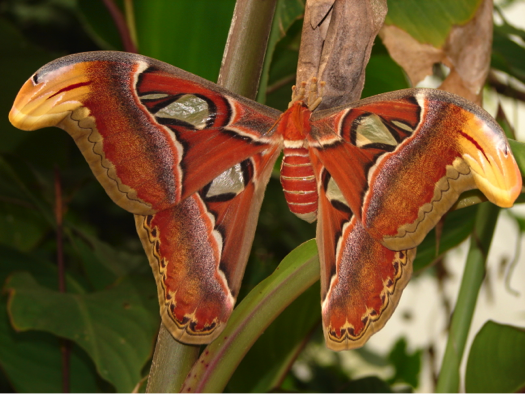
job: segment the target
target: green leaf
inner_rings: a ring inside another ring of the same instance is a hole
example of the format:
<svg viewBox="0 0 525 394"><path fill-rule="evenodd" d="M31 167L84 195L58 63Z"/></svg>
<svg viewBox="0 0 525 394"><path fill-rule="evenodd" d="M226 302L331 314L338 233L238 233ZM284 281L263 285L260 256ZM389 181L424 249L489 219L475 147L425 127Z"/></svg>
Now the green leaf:
<svg viewBox="0 0 525 394"><path fill-rule="evenodd" d="M319 266L315 241L312 240L303 244L290 253L281 263L274 273L254 288L235 309L220 337L207 347L191 371L183 389L218 392L222 391L237 366L250 347L265 330L270 323L294 300L308 288L319 279Z"/></svg>
<svg viewBox="0 0 525 394"><path fill-rule="evenodd" d="M400 338L396 343L390 353L388 358L395 368L395 374L389 381L390 384L399 383L407 383L416 388L419 384L419 376L421 368L421 363L422 351L418 350L412 353L408 353L407 348L407 342L405 338Z"/></svg>
<svg viewBox="0 0 525 394"><path fill-rule="evenodd" d="M525 38L525 31L513 27L504 20L502 25L494 25L491 60L491 67L502 71L516 78L522 82L525 82L525 47L517 43L513 37Z"/></svg>
<svg viewBox="0 0 525 394"><path fill-rule="evenodd" d="M183 1L157 0L137 0L133 2L138 42L138 53L158 59L213 81L217 80L219 70L235 3L234 0L211 1L203 0ZM79 0L79 8L86 23L86 30L103 49L121 49L122 45L119 34L106 8L102 6L102 2L89 0Z"/></svg>
<svg viewBox="0 0 525 394"><path fill-rule="evenodd" d="M11 276L5 287L9 294L8 310L12 324L16 330L41 330L72 340L85 350L94 362L101 377L114 385L118 391L129 392L135 387L141 378L141 371L152 352L152 346L159 322L156 290L153 285L153 281L146 281L140 278L127 277L110 289L89 294L58 293L41 286L29 273L19 273Z"/></svg>
<svg viewBox="0 0 525 394"><path fill-rule="evenodd" d="M49 230L48 224L36 210L32 210L17 204L0 202L0 243L14 247L22 251L28 251L34 248L42 239Z"/></svg>
<svg viewBox="0 0 525 394"><path fill-rule="evenodd" d="M77 0L77 5L81 22L85 30L89 35L102 49L109 50L123 50L122 42L117 28L108 10L105 6L103 1L83 0Z"/></svg>
<svg viewBox="0 0 525 394"><path fill-rule="evenodd" d="M56 264L50 262L42 258L23 253L8 246L0 245L0 287L13 272L24 271L30 272L33 276L37 278L38 284L52 290L58 288L58 274ZM84 294L85 290L78 280L70 274L66 274L66 286L69 292L77 294Z"/></svg>
<svg viewBox="0 0 525 394"><path fill-rule="evenodd" d="M393 392L390 386L382 380L375 376L371 376L358 379L354 380L348 383L345 387L345 392L362 393L389 393Z"/></svg>
<svg viewBox="0 0 525 394"><path fill-rule="evenodd" d="M117 278L131 274L140 272L149 273L149 265L144 253L141 252L133 254L120 250L77 227L73 227L73 231L68 232L69 237L83 264L83 267L90 281L96 289L102 289L113 282Z"/></svg>
<svg viewBox="0 0 525 394"><path fill-rule="evenodd" d="M7 297L0 297L0 343L2 343L2 350L0 354L0 365L15 390L19 392L62 392L61 356L59 339L50 334L42 332L15 332L9 324L8 316L5 303ZM71 353L70 368L71 392L97 392L101 390L97 385L96 371L93 364L82 350L74 346Z"/></svg>
<svg viewBox="0 0 525 394"><path fill-rule="evenodd" d="M272 107L283 111L286 110L291 99L292 93L292 87L295 83L296 70L298 59L298 54L301 35L302 21L297 19L289 28L286 36L281 39L277 44L274 50L272 62L269 70L268 83L266 89L266 100L265 104Z"/></svg>
<svg viewBox="0 0 525 394"><path fill-rule="evenodd" d="M439 240L439 250L437 250L438 243L436 237L436 230L434 229L429 232L423 241L418 247L416 257L413 266L414 272L420 271L433 263L436 259L447 251L458 245L470 235L474 227L476 211L478 207L474 205L447 213L445 219L441 236Z"/></svg>
<svg viewBox="0 0 525 394"><path fill-rule="evenodd" d="M468 359L465 380L465 387L467 392L522 392L525 387L525 376L524 372L525 360L525 329L497 323L488 320L477 334L473 342Z"/></svg>
<svg viewBox="0 0 525 394"><path fill-rule="evenodd" d="M443 46L453 26L466 24L472 19L478 7L481 3L481 0L447 0L431 1L409 0L388 0L388 13L384 23L390 25L394 25L404 30L421 43L426 43L438 48Z"/></svg>
<svg viewBox="0 0 525 394"><path fill-rule="evenodd" d="M270 66L274 58L274 52L279 41L285 37L287 32L295 21L304 15L304 4L299 0L278 0L277 3L267 48L257 99L258 102L265 103L266 99L266 94L269 77Z"/></svg>
<svg viewBox="0 0 525 394"><path fill-rule="evenodd" d="M29 44L13 26L13 25L4 19L0 17L0 51L4 60L0 64L0 72L8 77L2 79L1 85L2 89L2 93L0 96L0 108L2 108L2 115L0 118L0 136L2 143L0 146L0 152L8 152L12 150L26 138L28 134L15 129L9 122L7 116L7 112L11 107L18 91L25 81L39 68L46 63L52 60L55 56L36 47Z"/></svg>
<svg viewBox="0 0 525 394"><path fill-rule="evenodd" d="M509 139L508 141L515 159L522 175L522 178L525 173L525 143Z"/></svg>
<svg viewBox="0 0 525 394"><path fill-rule="evenodd" d="M394 62L390 56L386 54L375 54L373 52L366 69L366 74L365 85L362 94L362 98L369 97L377 94L408 88L409 86L408 82L402 69L398 64ZM379 40L376 40L374 47L381 45Z"/></svg>
<svg viewBox="0 0 525 394"><path fill-rule="evenodd" d="M7 297L0 297L0 342L2 346L0 353L0 366L15 389L20 392L58 392L62 390L61 382L59 341L53 335L42 332L15 332L10 325L6 307ZM42 259L22 253L9 247L0 245L0 283L3 284L7 277L15 271L28 271L38 278L39 285L52 289L58 287L58 277L56 265ZM71 363L71 390L78 392L91 392L100 390L96 385L96 372L94 366L85 353L78 348L73 347ZM83 287L70 275L66 275L67 291L79 294L85 293Z"/></svg>
<svg viewBox="0 0 525 394"><path fill-rule="evenodd" d="M161 60L198 75L212 81L217 80L219 70L234 7L235 1L231 0L212 1L204 0L182 1L160 0L156 1L146 0L136 0L134 4L135 16L138 39L138 47L141 54Z"/></svg>
<svg viewBox="0 0 525 394"><path fill-rule="evenodd" d="M320 289L318 284L310 287L282 312L263 333L245 356L233 375L227 387L230 392L267 392L277 388L308 339L312 331L321 322L320 297Z"/></svg>
<svg viewBox="0 0 525 394"><path fill-rule="evenodd" d="M102 290L114 283L118 276L116 275L101 262L89 244L80 238L70 235L69 239L73 248L77 255L89 282L94 290Z"/></svg>
<svg viewBox="0 0 525 394"><path fill-rule="evenodd" d="M5 201L32 209L39 212L41 216L45 219L48 224L54 228L55 226L54 214L50 206L44 202L42 196L35 193L35 190L30 190L30 184L34 189L34 184L29 179L33 180L34 178L25 164L15 160L13 165L0 155L0 195Z"/></svg>

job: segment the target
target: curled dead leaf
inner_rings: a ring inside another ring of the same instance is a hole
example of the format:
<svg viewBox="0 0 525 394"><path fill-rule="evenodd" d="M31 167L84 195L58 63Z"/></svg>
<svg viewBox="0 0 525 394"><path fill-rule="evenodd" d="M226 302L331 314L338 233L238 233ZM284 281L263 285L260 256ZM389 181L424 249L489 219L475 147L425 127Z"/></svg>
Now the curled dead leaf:
<svg viewBox="0 0 525 394"><path fill-rule="evenodd" d="M298 85L304 82L308 83L305 90L309 91L309 83L313 77L325 82L322 101L318 109L329 108L350 103L359 99L364 85L365 69L368 62L375 37L382 25L387 12L387 5L386 0L334 0L333 7L329 7L330 0L307 1L296 80Z"/></svg>
<svg viewBox="0 0 525 394"><path fill-rule="evenodd" d="M321 34L323 39L325 39L326 35L327 28L330 22L331 10L336 0L307 0L307 7L310 8L309 15L309 21L311 28L315 30L319 27L322 29Z"/></svg>
<svg viewBox="0 0 525 394"><path fill-rule="evenodd" d="M404 69L408 76L412 85L415 86L427 76L432 74L433 64L446 61L443 50L428 44L421 43L414 38L407 32L394 25L384 25L380 31L379 34L391 57Z"/></svg>
<svg viewBox="0 0 525 394"><path fill-rule="evenodd" d="M421 43L405 31L394 25L384 25L379 34L392 57L405 71L414 87L428 75L432 75L432 68L435 63L442 63L450 68L450 73L443 82L440 88L460 95L477 103L481 103L482 88L489 71L492 40L492 0L483 0L480 4L472 19L464 25L452 27L444 45L440 48L425 43Z"/></svg>
<svg viewBox="0 0 525 394"><path fill-rule="evenodd" d="M474 17L470 22L463 26L456 26L452 29L445 45L445 52L452 66L451 71L449 75L440 87L441 88L463 96L480 104L482 96L482 88L488 75L490 67L490 60L492 45L493 22L492 24L493 5L492 0L484 0L479 7Z"/></svg>

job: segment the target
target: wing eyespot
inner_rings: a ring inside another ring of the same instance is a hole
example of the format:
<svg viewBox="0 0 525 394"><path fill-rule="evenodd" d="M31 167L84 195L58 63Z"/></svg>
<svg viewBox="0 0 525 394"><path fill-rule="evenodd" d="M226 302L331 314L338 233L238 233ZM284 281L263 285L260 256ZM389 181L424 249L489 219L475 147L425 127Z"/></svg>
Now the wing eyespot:
<svg viewBox="0 0 525 394"><path fill-rule="evenodd" d="M225 171L213 180L201 190L201 195L204 200L208 202L223 202L231 200L241 193L252 179L253 179L254 173L253 163L249 158Z"/></svg>

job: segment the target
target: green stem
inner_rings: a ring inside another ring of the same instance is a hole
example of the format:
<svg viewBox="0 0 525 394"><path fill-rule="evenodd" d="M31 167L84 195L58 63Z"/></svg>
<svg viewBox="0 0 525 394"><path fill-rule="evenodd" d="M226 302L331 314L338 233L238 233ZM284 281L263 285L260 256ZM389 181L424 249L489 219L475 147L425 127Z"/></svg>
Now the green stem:
<svg viewBox="0 0 525 394"><path fill-rule="evenodd" d="M485 265L500 208L490 203L484 203L479 206L474 229L471 238L470 246L465 267L455 310L453 314L445 353L437 385L436 392L458 392L460 384L460 368L467 338L475 309L477 299L485 274Z"/></svg>
<svg viewBox="0 0 525 394"><path fill-rule="evenodd" d="M199 356L200 347L182 344L174 339L162 323L161 324L150 371L146 392L151 393L162 393L179 392L186 377L189 371Z"/></svg>
<svg viewBox="0 0 525 394"><path fill-rule="evenodd" d="M277 0L237 0L225 50L222 62L221 70L218 80L218 84L236 93L255 100L260 79L273 17Z"/></svg>

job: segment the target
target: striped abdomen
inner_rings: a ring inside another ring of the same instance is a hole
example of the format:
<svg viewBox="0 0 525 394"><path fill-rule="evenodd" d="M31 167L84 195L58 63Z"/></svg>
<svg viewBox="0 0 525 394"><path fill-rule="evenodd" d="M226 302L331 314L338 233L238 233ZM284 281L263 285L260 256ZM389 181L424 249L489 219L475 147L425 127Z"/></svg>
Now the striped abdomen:
<svg viewBox="0 0 525 394"><path fill-rule="evenodd" d="M307 149L302 147L298 148L284 148L284 155L281 167L281 173L280 177L286 200L291 211L300 218L309 222L315 221L317 216L318 197L317 192L317 185Z"/></svg>

